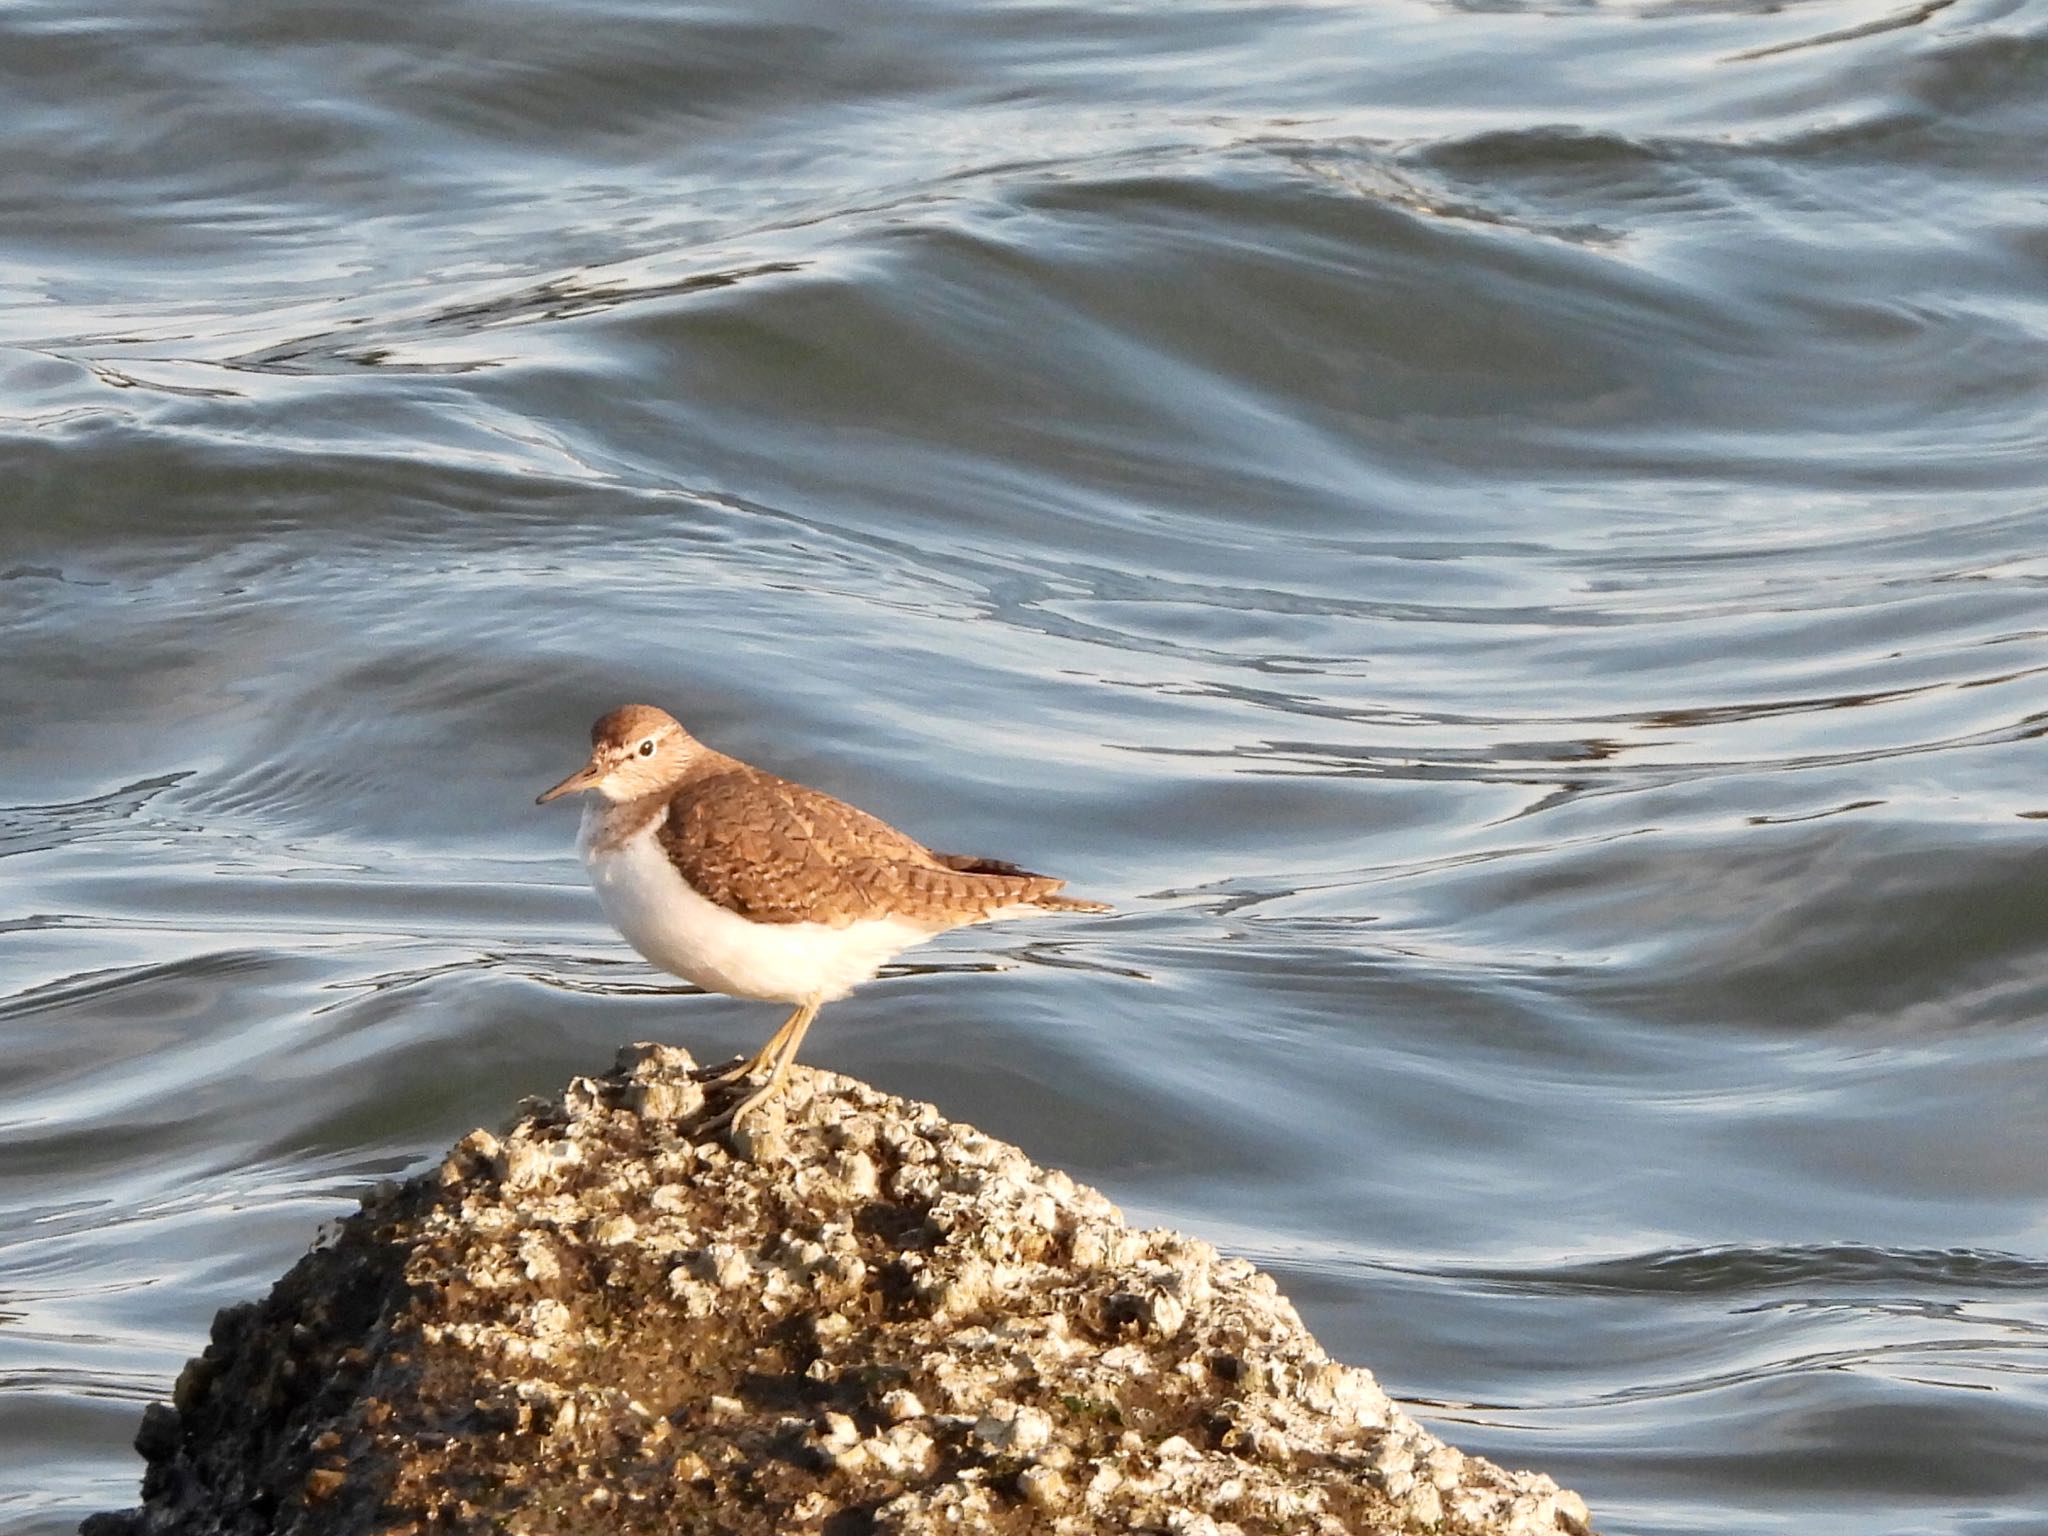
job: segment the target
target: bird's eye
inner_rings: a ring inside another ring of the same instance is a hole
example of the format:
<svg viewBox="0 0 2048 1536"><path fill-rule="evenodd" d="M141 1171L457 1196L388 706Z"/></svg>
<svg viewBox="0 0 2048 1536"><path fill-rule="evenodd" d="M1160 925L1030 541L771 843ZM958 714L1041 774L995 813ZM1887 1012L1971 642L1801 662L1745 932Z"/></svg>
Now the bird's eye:
<svg viewBox="0 0 2048 1536"><path fill-rule="evenodd" d="M639 755L643 757L649 757L653 755L655 748L654 739L650 738L643 741L639 747Z"/></svg>

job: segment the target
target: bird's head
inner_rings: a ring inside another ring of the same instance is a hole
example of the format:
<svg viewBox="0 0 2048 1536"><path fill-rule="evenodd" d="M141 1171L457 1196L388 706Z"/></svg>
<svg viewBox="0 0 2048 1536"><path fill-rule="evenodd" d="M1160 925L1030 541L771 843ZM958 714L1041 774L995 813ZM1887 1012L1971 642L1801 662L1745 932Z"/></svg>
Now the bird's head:
<svg viewBox="0 0 2048 1536"><path fill-rule="evenodd" d="M537 805L563 796L593 790L614 804L629 801L667 788L704 748L669 713L649 705L626 705L598 719L591 729L591 755L582 767L537 797Z"/></svg>

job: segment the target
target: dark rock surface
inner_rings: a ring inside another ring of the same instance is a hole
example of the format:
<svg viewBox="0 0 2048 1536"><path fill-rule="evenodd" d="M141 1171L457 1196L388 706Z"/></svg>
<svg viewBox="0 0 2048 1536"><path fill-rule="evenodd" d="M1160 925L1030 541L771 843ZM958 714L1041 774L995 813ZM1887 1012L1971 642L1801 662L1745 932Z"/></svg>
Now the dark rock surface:
<svg viewBox="0 0 2048 1536"><path fill-rule="evenodd" d="M1507 1472L1445 1445L1400 1413L1365 1372L1328 1361L1266 1275L1187 1236L1129 1229L1104 1197L933 1110L828 1074L798 1069L780 1113L765 1116L737 1155L691 1135L704 1104L684 1051L648 1045L604 1079L577 1079L558 1105L536 1107L504 1138L473 1132L435 1172L375 1192L261 1302L224 1310L168 1406L148 1410L137 1442L148 1462L142 1509L88 1520L87 1536L402 1532L1057 1533L1580 1533L1585 1504L1540 1475Z"/></svg>

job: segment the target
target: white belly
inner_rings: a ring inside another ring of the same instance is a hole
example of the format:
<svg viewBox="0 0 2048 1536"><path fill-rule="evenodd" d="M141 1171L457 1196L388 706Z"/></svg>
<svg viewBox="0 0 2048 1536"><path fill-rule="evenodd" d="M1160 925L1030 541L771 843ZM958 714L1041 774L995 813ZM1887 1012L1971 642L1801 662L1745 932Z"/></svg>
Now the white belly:
<svg viewBox="0 0 2048 1536"><path fill-rule="evenodd" d="M657 967L709 990L739 997L790 1002L829 1001L843 996L907 947L931 938L940 929L900 919L863 921L837 928L817 923L768 924L748 921L697 894L679 875L650 830L613 849L594 847L591 822L587 817L582 845L586 867L606 916L635 950Z"/></svg>

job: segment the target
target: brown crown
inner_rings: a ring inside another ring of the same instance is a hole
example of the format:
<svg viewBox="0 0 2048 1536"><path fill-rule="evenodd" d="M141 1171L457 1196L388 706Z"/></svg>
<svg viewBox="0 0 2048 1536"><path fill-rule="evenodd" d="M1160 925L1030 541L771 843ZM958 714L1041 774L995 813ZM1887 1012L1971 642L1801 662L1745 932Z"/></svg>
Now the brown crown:
<svg viewBox="0 0 2048 1536"><path fill-rule="evenodd" d="M656 707L640 704L628 704L612 711L596 721L590 730L593 749L628 747L651 732L666 727L680 730L679 722L666 712Z"/></svg>

